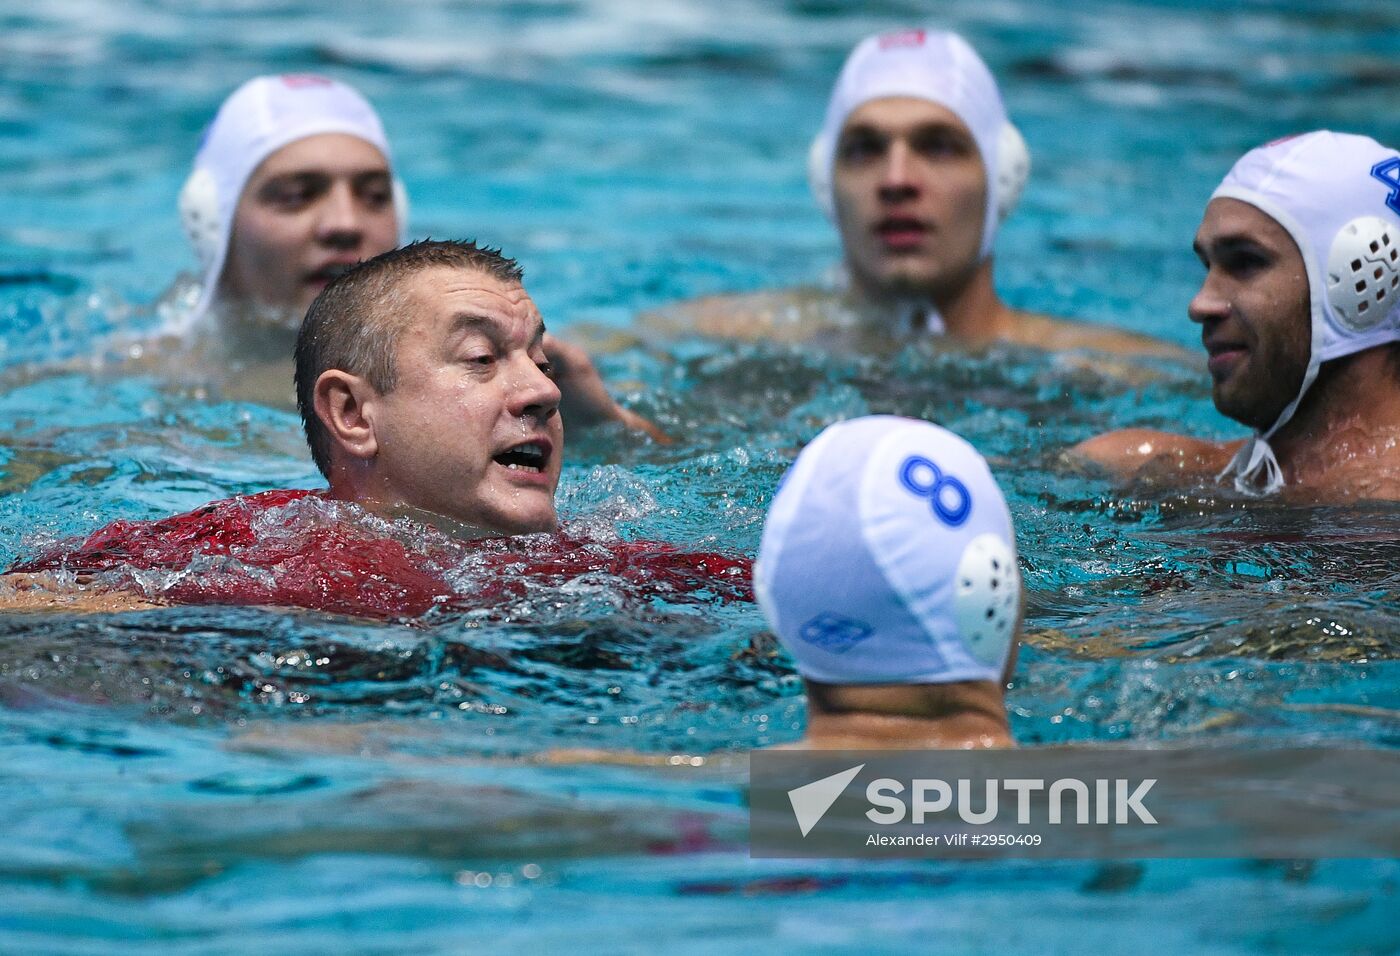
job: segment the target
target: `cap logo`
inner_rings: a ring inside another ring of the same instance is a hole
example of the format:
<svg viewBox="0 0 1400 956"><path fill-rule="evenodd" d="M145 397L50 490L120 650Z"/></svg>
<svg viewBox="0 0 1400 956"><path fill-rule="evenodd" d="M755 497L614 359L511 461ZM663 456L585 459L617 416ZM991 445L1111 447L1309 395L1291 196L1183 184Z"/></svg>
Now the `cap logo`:
<svg viewBox="0 0 1400 956"><path fill-rule="evenodd" d="M972 498L966 486L955 477L945 475L937 465L926 457L915 455L906 459L900 468L899 480L906 490L918 497L928 499L933 512L938 519L950 527L958 527L966 521L972 508Z"/></svg>
<svg viewBox="0 0 1400 956"><path fill-rule="evenodd" d="M829 652L839 654L847 651L874 633L874 628L864 622L845 617L829 612L823 612L802 625L798 633L803 640Z"/></svg>
<svg viewBox="0 0 1400 956"><path fill-rule="evenodd" d="M910 48L924 46L927 31L920 29L912 29L894 33L882 35L879 39L879 49L883 51L896 48Z"/></svg>
<svg viewBox="0 0 1400 956"><path fill-rule="evenodd" d="M279 77L285 86L292 89L320 86L331 86L332 82L326 78L315 74L284 74Z"/></svg>
<svg viewBox="0 0 1400 956"><path fill-rule="evenodd" d="M1371 172L1371 176L1391 188L1385 205L1400 216L1400 157L1393 157L1373 165Z"/></svg>

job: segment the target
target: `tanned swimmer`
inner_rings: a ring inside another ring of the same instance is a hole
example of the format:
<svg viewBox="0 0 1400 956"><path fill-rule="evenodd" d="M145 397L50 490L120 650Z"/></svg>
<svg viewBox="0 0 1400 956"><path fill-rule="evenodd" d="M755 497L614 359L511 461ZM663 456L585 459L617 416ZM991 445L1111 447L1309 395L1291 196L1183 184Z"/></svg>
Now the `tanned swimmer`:
<svg viewBox="0 0 1400 956"><path fill-rule="evenodd" d="M1217 410L1255 431L1247 441L1218 442L1144 429L1123 430L1092 438L1072 450L1122 477L1187 482L1218 477L1248 495L1280 494L1299 501L1400 500L1400 153L1367 137L1321 131L1280 140L1249 152L1239 160L1210 198L1194 246L1208 272L1189 308L1190 319L1200 325Z"/></svg>

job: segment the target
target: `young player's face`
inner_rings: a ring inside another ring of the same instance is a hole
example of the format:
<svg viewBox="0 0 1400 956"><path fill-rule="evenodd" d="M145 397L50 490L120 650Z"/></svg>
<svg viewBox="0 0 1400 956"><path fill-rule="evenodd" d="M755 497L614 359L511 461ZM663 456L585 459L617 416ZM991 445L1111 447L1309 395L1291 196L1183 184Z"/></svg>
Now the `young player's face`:
<svg viewBox="0 0 1400 956"><path fill-rule="evenodd" d="M867 102L850 115L838 139L833 171L835 213L848 265L856 284L876 296L937 295L968 280L979 264L987 196L987 177L981 154L969 129L952 111L936 103L909 97L890 97Z"/></svg>
<svg viewBox="0 0 1400 956"><path fill-rule="evenodd" d="M290 310L299 318L328 281L357 262L388 251L397 245L398 229L390 172L386 159L375 146L353 135L319 134L296 141L269 155L251 175L236 209L221 288L225 298Z"/></svg>

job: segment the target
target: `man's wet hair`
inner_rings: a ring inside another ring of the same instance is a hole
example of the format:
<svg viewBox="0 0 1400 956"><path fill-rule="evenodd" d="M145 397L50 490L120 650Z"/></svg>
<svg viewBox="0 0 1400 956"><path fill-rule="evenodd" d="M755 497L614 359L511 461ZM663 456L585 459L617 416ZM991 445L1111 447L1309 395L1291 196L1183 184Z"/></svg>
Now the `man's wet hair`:
<svg viewBox="0 0 1400 956"><path fill-rule="evenodd" d="M311 304L302 323L295 346L295 381L298 407L312 457L322 474L330 478L331 437L315 412L315 382L326 370L337 369L363 378L382 395L396 387L396 343L408 320L404 290L407 280L418 273L437 266L474 271L514 285L522 282L523 271L515 260L470 240L428 240L415 242L364 261L329 283Z"/></svg>

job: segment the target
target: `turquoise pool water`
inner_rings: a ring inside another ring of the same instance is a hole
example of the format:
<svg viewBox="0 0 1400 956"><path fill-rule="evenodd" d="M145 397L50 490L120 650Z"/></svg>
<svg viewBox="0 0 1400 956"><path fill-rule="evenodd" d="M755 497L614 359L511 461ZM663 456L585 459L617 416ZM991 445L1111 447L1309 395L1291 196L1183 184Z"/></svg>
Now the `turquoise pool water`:
<svg viewBox="0 0 1400 956"><path fill-rule="evenodd" d="M1329 124L1400 143L1400 10L1389 0L1280 5L1251 2L944 3L723 0L418 3L406 9L222 0L181 11L156 2L59 0L0 11L0 560L121 517L160 517L225 495L317 483L293 416L135 377L22 375L29 364L92 354L103 334L153 324L143 310L190 261L172 207L200 129L225 92L254 72L317 69L354 82L381 108L414 202L414 235L483 237L518 255L550 325L630 328L637 312L698 294L818 280L837 258L836 240L806 195L802 161L840 57L864 33L933 17L966 33L990 61L1036 158L1030 189L999 241L999 284L1014 304L1195 343L1184 309L1200 273L1188 245L1206 196L1239 152L1278 135ZM764 628L751 605L622 608L604 579L523 600L503 624L460 617L417 629L258 609L174 608L122 616L0 616L0 952L237 952L268 943L309 952L541 950L1087 952L1394 952L1400 865L1391 862L953 865L749 861L745 847L742 757L658 770L482 761L567 745L695 754L792 741L802 729L801 691L785 662L748 650ZM1010 697L1015 733L1026 742L1197 740L1400 747L1396 606L1400 585L1400 508L1285 509L1246 504L1210 489L1121 491L1064 467L1058 449L1113 425L1140 424L1226 437L1239 431L1212 411L1201 370L1162 364L1133 375L1009 349L969 355L916 346L887 357L686 343L628 349L602 361L627 400L684 440L662 449L608 433L572 437L561 497L566 518L685 546L754 552L766 499L796 448L832 420L882 410L933 418L964 434L992 457L1018 520L1032 631ZM480 650L508 651L509 666L483 663Z"/></svg>

